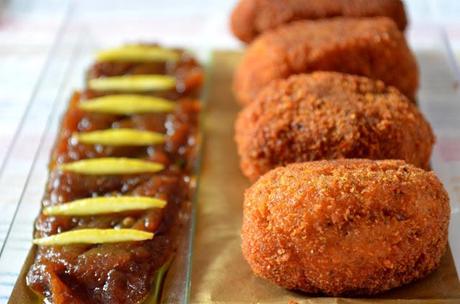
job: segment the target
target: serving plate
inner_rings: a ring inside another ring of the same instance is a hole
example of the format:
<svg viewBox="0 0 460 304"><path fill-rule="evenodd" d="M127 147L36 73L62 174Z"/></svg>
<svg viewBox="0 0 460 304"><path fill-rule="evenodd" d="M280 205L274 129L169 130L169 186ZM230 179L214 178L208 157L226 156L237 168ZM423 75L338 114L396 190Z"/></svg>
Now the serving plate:
<svg viewBox="0 0 460 304"><path fill-rule="evenodd" d="M18 180L23 180L23 184L13 182L8 190L11 202L0 214L0 242L1 246L0 263L0 276L10 274L14 276L19 273L8 303L36 303L40 300L26 285L26 275L34 259L36 247L31 245L34 221L40 210L40 202L46 183L48 172L47 166L52 148L58 131L60 120L74 91L84 87L86 71L94 60L96 51L127 43L148 42L162 43L153 36L145 35L149 22L145 15L138 14L139 31L133 34L132 30L125 33L110 32L102 33L94 16L86 18L75 12L69 14L68 19L59 33L44 69L16 139L18 145L12 148L10 160L11 169L7 167L5 174L13 173L15 162L21 165L18 171ZM197 195L193 195L189 217L185 221L178 250L163 281L162 301L169 303L186 303L190 279L191 251L194 222L194 210ZM208 56L205 50L186 49L197 57L205 69ZM200 159L200 148L198 147L195 174L197 184L199 179ZM205 89L203 85L200 101L204 102ZM162 44L168 47L181 47L173 44ZM8 288L13 286L3 286L0 280L0 288ZM6 191L7 185L2 185L6 189L0 189ZM200 133L198 146L202 135ZM96 17L103 18L103 14Z"/></svg>

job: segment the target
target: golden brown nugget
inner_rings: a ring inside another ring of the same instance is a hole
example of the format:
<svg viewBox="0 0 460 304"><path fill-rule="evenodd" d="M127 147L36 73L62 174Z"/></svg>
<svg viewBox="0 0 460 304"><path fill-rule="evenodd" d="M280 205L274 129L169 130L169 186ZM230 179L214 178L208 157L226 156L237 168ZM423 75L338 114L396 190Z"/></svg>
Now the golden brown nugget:
<svg viewBox="0 0 460 304"><path fill-rule="evenodd" d="M259 179L245 194L242 233L242 252L255 274L285 288L329 295L370 295L403 285L424 277L437 268L446 249L450 212L448 195L434 173L425 171L400 161L388 160L379 161L365 160L340 160L299 163L274 169Z"/></svg>
<svg viewBox="0 0 460 304"><path fill-rule="evenodd" d="M403 3L399 0L312 0L308 1L302 0L240 0L231 15L231 28L235 36L244 42L249 43L260 34L266 31L296 20L309 19L313 20L340 16L349 17L373 17L382 16L390 18L395 22L400 30L404 31L407 25L407 19Z"/></svg>
<svg viewBox="0 0 460 304"><path fill-rule="evenodd" d="M341 18L326 19L318 21L300 21L289 24L263 34L248 47L235 73L233 86L237 99L243 104L248 104L253 101L259 91L272 80L286 78L293 74L306 73L321 70L334 71L365 76L383 81L387 84L395 86L410 99L414 99L418 85L418 70L415 58L409 49L403 35L397 28L393 21L387 18L363 18L359 19Z"/></svg>
<svg viewBox="0 0 460 304"><path fill-rule="evenodd" d="M284 80L277 80L266 86L254 101L239 113L235 126L235 135L242 171L250 179L254 181L261 175L273 168L291 163L325 159L352 158L387 159L401 159L422 168L428 168L434 139L431 127L417 108L402 94L396 88L385 86L383 82L363 77L333 72L316 72L311 74L301 74L292 76Z"/></svg>

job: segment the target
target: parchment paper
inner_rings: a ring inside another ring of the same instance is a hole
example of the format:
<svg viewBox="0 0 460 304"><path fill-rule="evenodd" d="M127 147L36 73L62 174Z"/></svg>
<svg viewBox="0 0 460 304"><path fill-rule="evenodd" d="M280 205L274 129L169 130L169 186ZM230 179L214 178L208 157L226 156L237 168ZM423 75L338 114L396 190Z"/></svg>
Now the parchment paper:
<svg viewBox="0 0 460 304"><path fill-rule="evenodd" d="M233 99L231 88L233 70L239 59L240 54L231 52L215 52L209 78L209 94L204 112L205 117L204 130L205 136L203 161L198 196L197 223L193 257L190 303L287 303L291 300L300 303L460 303L460 286L450 251L446 253L438 270L423 280L385 293L376 298L366 299L311 297L306 295L285 290L254 276L242 256L240 246L240 232L242 213L243 191L250 183L241 175L233 137L233 125L239 107Z"/></svg>

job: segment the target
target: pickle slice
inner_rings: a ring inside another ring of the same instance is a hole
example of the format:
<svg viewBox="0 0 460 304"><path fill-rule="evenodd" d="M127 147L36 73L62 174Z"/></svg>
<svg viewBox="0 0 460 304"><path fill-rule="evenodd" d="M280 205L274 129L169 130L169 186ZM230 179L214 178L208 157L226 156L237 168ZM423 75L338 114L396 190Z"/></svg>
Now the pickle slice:
<svg viewBox="0 0 460 304"><path fill-rule="evenodd" d="M121 128L119 129L111 129L96 131L80 133L76 133L72 136L80 143L87 144L97 144L109 146L141 146L159 144L164 142L164 135L160 133L133 129L127 129Z"/></svg>
<svg viewBox="0 0 460 304"><path fill-rule="evenodd" d="M58 167L62 170L76 173L90 175L106 175L127 174L131 174L153 172L157 172L163 170L164 166L159 163L138 159L126 158L107 157L103 158L88 159L62 164Z"/></svg>
<svg viewBox="0 0 460 304"><path fill-rule="evenodd" d="M97 54L97 61L117 61L134 62L157 61L161 61L174 62L179 60L180 55L177 51L170 49L160 47L156 46L138 45L129 45L120 47L104 50Z"/></svg>
<svg viewBox="0 0 460 304"><path fill-rule="evenodd" d="M121 94L119 95L109 95L92 99L84 102L80 102L78 106L82 111L90 112L125 115L149 113L155 113L170 112L175 108L175 103L166 99L156 97L137 95Z"/></svg>
<svg viewBox="0 0 460 304"><path fill-rule="evenodd" d="M90 215L113 213L136 210L142 210L156 208L164 208L166 205L166 201L149 197L121 196L119 197L97 197L77 200L62 204L44 208L43 213L45 215L85 216Z"/></svg>
<svg viewBox="0 0 460 304"><path fill-rule="evenodd" d="M154 234L149 232L133 229L79 229L77 230L73 230L46 237L32 240L34 244L42 246L67 245L72 244L93 244L112 243L132 241L141 241L153 239Z"/></svg>
<svg viewBox="0 0 460 304"><path fill-rule="evenodd" d="M156 91L167 90L175 88L176 82L174 77L166 75L158 75L131 75L107 77L95 78L88 81L89 88L96 91L109 91L132 92L141 92Z"/></svg>

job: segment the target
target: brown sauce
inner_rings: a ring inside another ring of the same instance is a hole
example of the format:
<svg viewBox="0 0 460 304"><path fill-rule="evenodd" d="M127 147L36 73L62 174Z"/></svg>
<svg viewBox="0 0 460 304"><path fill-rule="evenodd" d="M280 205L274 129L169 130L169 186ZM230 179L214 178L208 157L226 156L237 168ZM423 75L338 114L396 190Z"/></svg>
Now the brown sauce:
<svg viewBox="0 0 460 304"><path fill-rule="evenodd" d="M39 215L36 221L34 237L39 238L71 230L85 228L132 228L156 233L150 241L89 245L39 246L34 263L28 273L27 284L35 291L54 303L141 303L150 292L155 271L172 257L176 248L181 227L187 219L193 187L191 182L196 155L197 132L200 104L194 97L199 91L203 77L201 69L193 58L184 57L182 61L172 67L162 64L122 63L96 63L87 74L89 78L130 74L163 73L176 75L182 79L186 90L173 92L177 103L174 112L163 114L119 115L87 113L77 108L78 103L99 95L88 90L74 95L62 120L60 129L50 162L50 174L42 203L43 207L65 203L76 199L100 196L112 196L127 195L155 197L167 200L166 208L105 215L78 217ZM91 176L59 171L57 164L97 157L127 157L159 162L165 165L165 169L158 173L105 176ZM80 144L72 138L72 133L109 129L112 128L131 128L166 133L165 144L137 147L116 147Z"/></svg>

